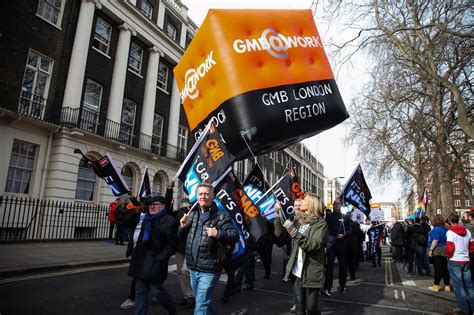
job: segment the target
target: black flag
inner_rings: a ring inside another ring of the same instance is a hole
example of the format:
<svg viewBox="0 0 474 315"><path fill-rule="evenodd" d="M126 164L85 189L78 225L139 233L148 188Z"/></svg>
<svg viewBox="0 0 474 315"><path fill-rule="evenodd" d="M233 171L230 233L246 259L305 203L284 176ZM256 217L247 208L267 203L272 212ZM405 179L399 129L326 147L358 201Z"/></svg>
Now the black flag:
<svg viewBox="0 0 474 315"><path fill-rule="evenodd" d="M196 188L199 183L204 182L212 183L216 180L231 166L235 159L228 151L222 138L219 132L214 128L212 124L208 124L198 140L194 145L175 176L175 179L178 178L183 182L183 188L187 194L191 204L197 200L196 192Z"/></svg>
<svg viewBox="0 0 474 315"><path fill-rule="evenodd" d="M112 192L115 196L118 196L129 193L129 188L127 184L123 178L111 156L108 153L104 156L99 159L94 161L90 159L85 155L84 155L80 149L75 149L73 153L81 154L83 159L90 165L94 172L98 177L103 178L106 182L111 188Z"/></svg>
<svg viewBox="0 0 474 315"><path fill-rule="evenodd" d="M351 204L356 207L365 214L368 219L370 212L370 200L372 197L368 186L366 182L360 164L358 166L346 184L341 195L341 199L346 202Z"/></svg>

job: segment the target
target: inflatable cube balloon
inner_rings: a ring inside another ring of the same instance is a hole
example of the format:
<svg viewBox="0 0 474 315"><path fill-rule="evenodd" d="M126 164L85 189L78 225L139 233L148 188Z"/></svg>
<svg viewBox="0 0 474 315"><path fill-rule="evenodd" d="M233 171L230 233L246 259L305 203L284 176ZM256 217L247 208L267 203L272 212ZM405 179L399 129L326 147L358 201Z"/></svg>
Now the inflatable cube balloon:
<svg viewBox="0 0 474 315"><path fill-rule="evenodd" d="M245 140L255 155L278 150L328 129L344 121L348 116L310 10L224 10L212 9L208 14L174 71L182 102L192 134L196 140L211 119L226 141L228 150L239 159L251 156Z"/></svg>

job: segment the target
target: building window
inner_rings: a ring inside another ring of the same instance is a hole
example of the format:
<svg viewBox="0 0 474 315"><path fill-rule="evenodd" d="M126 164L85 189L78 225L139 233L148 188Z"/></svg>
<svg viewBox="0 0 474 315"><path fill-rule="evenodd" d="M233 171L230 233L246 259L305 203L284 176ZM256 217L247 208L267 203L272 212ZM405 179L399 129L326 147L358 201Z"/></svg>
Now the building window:
<svg viewBox="0 0 474 315"><path fill-rule="evenodd" d="M158 74L157 87L166 92L167 92L168 78L169 71L169 67L166 65L160 62L159 65Z"/></svg>
<svg viewBox="0 0 474 315"><path fill-rule="evenodd" d="M154 115L153 125L152 146L152 152L156 154L160 155L161 148L161 144L163 129L163 124L164 120L162 116L156 113Z"/></svg>
<svg viewBox="0 0 474 315"><path fill-rule="evenodd" d="M96 176L94 172L87 161L82 157L79 163L77 182L75 195L75 199L89 201L93 201L95 185L96 181Z"/></svg>
<svg viewBox="0 0 474 315"><path fill-rule="evenodd" d="M121 120L120 131L119 141L124 143L130 145L133 137L136 110L137 104L129 99L125 98L123 104Z"/></svg>
<svg viewBox="0 0 474 315"><path fill-rule="evenodd" d="M452 183L459 183L459 179L457 178L453 178L452 181Z"/></svg>
<svg viewBox="0 0 474 315"><path fill-rule="evenodd" d="M153 179L153 185L152 190L155 195L157 194L162 195L164 194L163 189L163 179L159 173L156 173Z"/></svg>
<svg viewBox="0 0 474 315"><path fill-rule="evenodd" d="M461 205L461 201L459 200L455 200L455 205L456 207L460 207Z"/></svg>
<svg viewBox="0 0 474 315"><path fill-rule="evenodd" d="M454 188L453 190L453 194L456 195L460 195L460 189L458 188Z"/></svg>
<svg viewBox="0 0 474 315"><path fill-rule="evenodd" d="M151 4L146 0L142 0L140 6L140 12L141 12L149 19L153 18L152 17L152 12L153 8Z"/></svg>
<svg viewBox="0 0 474 315"><path fill-rule="evenodd" d="M24 194L28 194L32 177L36 154L38 146L31 143L18 140L15 139L13 143L10 160L5 190L7 192Z"/></svg>
<svg viewBox="0 0 474 315"><path fill-rule="evenodd" d="M127 184L129 188L129 189L133 191L134 183L134 175L133 171L131 167L127 165L125 165L122 169L121 173L124 180Z"/></svg>
<svg viewBox="0 0 474 315"><path fill-rule="evenodd" d="M54 25L59 26L61 21L63 6L63 1L61 0L39 0L38 8L37 11L37 15L48 21Z"/></svg>
<svg viewBox="0 0 474 315"><path fill-rule="evenodd" d="M432 178L430 177L431 178L426 178L425 180L426 184L432 184Z"/></svg>
<svg viewBox="0 0 474 315"><path fill-rule="evenodd" d="M94 48L108 56L109 52L111 38L112 30L112 26L99 17L97 19L94 36L93 45Z"/></svg>
<svg viewBox="0 0 474 315"><path fill-rule="evenodd" d="M128 62L129 68L132 72L139 74L141 74L141 69L143 57L143 50L139 45L132 41L130 49L130 53Z"/></svg>
<svg viewBox="0 0 474 315"><path fill-rule="evenodd" d="M175 41L177 40L177 27L170 22L169 21L166 23L165 30L166 34L172 39Z"/></svg>
<svg viewBox="0 0 474 315"><path fill-rule="evenodd" d="M178 152L181 152L186 155L187 147L188 129L185 127L181 125L179 125L178 136Z"/></svg>
<svg viewBox="0 0 474 315"><path fill-rule="evenodd" d="M470 207L470 200L468 199L465 200L465 205L466 207Z"/></svg>
<svg viewBox="0 0 474 315"><path fill-rule="evenodd" d="M46 103L52 69L52 60L41 55L34 51L30 50L28 57L21 89L19 108L20 113L40 119L43 117L44 109Z"/></svg>
<svg viewBox="0 0 474 315"><path fill-rule="evenodd" d="M89 132L94 133L96 132L100 106L103 88L101 85L93 81L94 80L87 79L85 88L83 106L81 120L81 124L80 128Z"/></svg>

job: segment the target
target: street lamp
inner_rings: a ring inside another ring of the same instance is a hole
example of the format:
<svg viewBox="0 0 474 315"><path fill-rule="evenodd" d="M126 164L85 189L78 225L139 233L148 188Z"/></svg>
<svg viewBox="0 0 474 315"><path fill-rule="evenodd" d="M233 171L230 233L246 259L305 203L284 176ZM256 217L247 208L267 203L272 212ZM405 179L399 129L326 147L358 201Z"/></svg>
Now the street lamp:
<svg viewBox="0 0 474 315"><path fill-rule="evenodd" d="M329 201L332 209L332 205L335 199L336 192L336 188L334 184L335 180L337 179L341 179L346 178L342 176L338 176L329 180L330 184L331 197ZM329 204L328 205L329 207Z"/></svg>

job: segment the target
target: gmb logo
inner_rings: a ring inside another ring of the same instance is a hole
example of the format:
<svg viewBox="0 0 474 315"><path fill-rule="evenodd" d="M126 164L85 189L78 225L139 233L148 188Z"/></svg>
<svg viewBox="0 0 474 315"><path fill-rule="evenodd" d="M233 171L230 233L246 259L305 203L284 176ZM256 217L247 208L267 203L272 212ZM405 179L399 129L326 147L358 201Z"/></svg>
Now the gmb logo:
<svg viewBox="0 0 474 315"><path fill-rule="evenodd" d="M288 57L288 50L292 48L301 47L305 48L310 47L317 48L322 48L322 45L318 36L286 36L271 28L266 28L258 38L236 39L233 43L233 47L234 51L240 54L257 51L267 51L271 56L283 59Z"/></svg>

